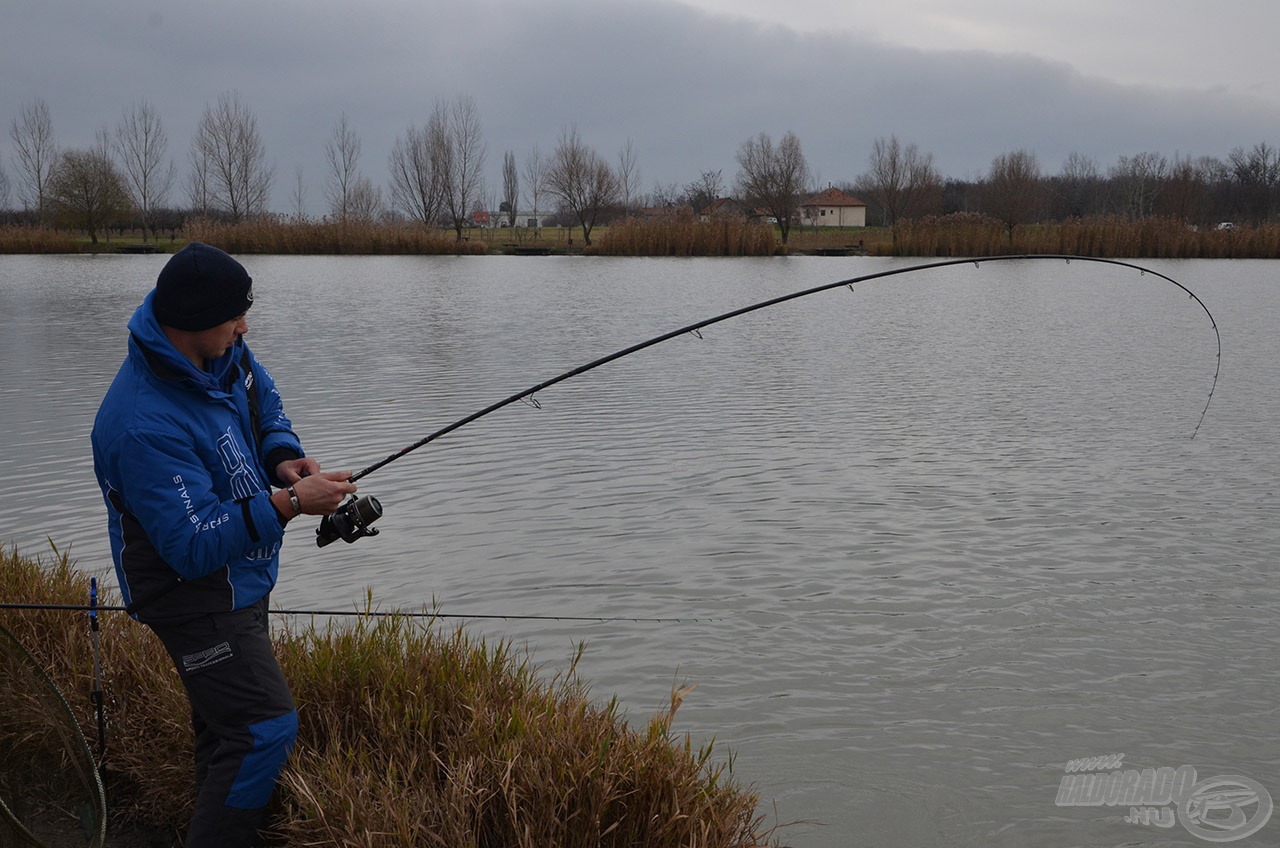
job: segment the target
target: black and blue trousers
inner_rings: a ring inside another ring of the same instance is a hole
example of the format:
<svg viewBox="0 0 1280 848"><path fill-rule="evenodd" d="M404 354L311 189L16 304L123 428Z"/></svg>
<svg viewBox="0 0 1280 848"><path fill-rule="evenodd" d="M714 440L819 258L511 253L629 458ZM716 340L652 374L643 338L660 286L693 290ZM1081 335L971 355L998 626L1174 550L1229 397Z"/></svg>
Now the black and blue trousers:
<svg viewBox="0 0 1280 848"><path fill-rule="evenodd" d="M262 823L270 797L297 736L297 714L294 701L274 653L268 622L268 598L237 611L206 614L176 622L149 623L167 649L189 697L195 740L195 808L184 844L186 848L251 846Z"/></svg>

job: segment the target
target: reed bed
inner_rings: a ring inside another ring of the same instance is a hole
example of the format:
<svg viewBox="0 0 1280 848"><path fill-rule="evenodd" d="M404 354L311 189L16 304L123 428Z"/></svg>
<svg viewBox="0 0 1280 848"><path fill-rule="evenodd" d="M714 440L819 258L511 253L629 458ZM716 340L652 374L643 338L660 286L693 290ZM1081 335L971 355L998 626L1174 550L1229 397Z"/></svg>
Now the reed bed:
<svg viewBox="0 0 1280 848"><path fill-rule="evenodd" d="M25 225L2 225L0 229L0 254L79 253L81 248L80 240L69 232L50 228Z"/></svg>
<svg viewBox="0 0 1280 848"><path fill-rule="evenodd" d="M673 730L676 712L689 689L674 689L667 709L635 729L615 702L593 704L572 660L567 670L548 679L530 664L527 654L506 641L490 644L433 620L361 617L346 625L276 627L277 652L299 705L300 738L273 804L268 836L273 845L405 846L779 846L778 828L765 826L757 793L734 779L731 760L715 761L711 744L699 747ZM149 630L118 613L103 613L101 639L110 727L105 769L113 830L145 825L174 833L189 818L192 792L190 712L170 660ZM93 669L85 616L66 612L0 611L0 620L34 653L81 717L86 738L96 738L86 700ZM85 603L89 579L57 551L52 559L25 557L0 550L0 599L8 602Z"/></svg>
<svg viewBox="0 0 1280 848"><path fill-rule="evenodd" d="M770 256L791 251L850 248L876 255L967 257L1032 253L1058 253L1114 258L1280 258L1280 223L1238 225L1230 229L1191 226L1173 218L1130 219L1117 215L1009 227L996 219L977 213L955 213L900 221L891 235L887 228L865 228L855 231L793 230L790 246L781 244L774 227L732 218L701 222L687 217L665 220L628 219L605 228L588 254L617 256ZM182 240L170 239L169 250L188 240L204 241L232 253L323 255L478 255L515 246L544 246L561 249L565 231L546 227L541 239L507 229L473 231L459 243L451 232L407 224L282 220L270 219L234 224L205 219L189 222ZM0 226L0 253L69 253L115 249L109 245L92 246L68 231L21 225Z"/></svg>
<svg viewBox="0 0 1280 848"><path fill-rule="evenodd" d="M427 228L417 224L394 224L329 220L307 221L265 219L233 224L201 219L187 223L186 232L188 239L207 243L233 254L358 255L463 255L488 253L488 247L481 241L457 241L453 232Z"/></svg>
<svg viewBox="0 0 1280 848"><path fill-rule="evenodd" d="M591 251L597 255L618 256L732 256L772 256L779 252L780 246L774 228L730 217L705 222L695 221L690 218L667 220L647 220L631 219L611 225Z"/></svg>
<svg viewBox="0 0 1280 848"><path fill-rule="evenodd" d="M1150 218L1133 220L1120 216L1084 218L1064 222L1015 226L1012 231L998 220L972 212L900 221L893 242L884 252L904 256L985 256L1036 253L1068 254L1112 258L1280 258L1280 224L1240 225L1230 229L1194 227L1172 218Z"/></svg>

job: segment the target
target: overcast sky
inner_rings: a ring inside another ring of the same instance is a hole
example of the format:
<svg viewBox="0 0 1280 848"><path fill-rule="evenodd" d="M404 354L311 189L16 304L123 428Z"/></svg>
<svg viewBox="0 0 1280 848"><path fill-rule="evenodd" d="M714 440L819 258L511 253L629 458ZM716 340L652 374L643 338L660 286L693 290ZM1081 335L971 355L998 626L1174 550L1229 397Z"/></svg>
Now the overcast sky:
<svg viewBox="0 0 1280 848"><path fill-rule="evenodd" d="M312 212L321 212L325 141L343 111L363 139L362 171L384 184L388 151L408 125L424 123L436 98L474 96L486 131L490 179L497 184L503 151L551 150L563 126L575 123L585 141L613 160L628 137L638 154L642 188L690 181L705 169L721 169L727 184L735 177L734 152L749 135L796 131L822 184L852 180L864 170L873 139L894 134L933 153L944 175L969 178L984 172L995 155L1017 148L1033 149L1047 172L1056 172L1069 151L1093 155L1103 167L1137 152L1224 157L1235 147L1280 143L1280 4L1273 0L916 0L902 4L848 0L543 0L473 0L463 3L220 0L210 3L0 0L0 118L6 127L25 101L45 99L62 146L88 146L97 127L115 123L129 104L144 97L159 109L170 137L170 153L183 171L190 137L204 107L234 89L255 113L276 175L273 209L288 211L296 167L302 165ZM0 161L13 180L12 143L0 135Z"/></svg>

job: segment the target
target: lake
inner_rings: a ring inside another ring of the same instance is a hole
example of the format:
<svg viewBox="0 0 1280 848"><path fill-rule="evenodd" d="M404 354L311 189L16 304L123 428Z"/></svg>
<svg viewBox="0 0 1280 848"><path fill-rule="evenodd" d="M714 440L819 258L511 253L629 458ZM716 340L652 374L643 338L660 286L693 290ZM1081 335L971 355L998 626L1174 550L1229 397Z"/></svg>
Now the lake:
<svg viewBox="0 0 1280 848"><path fill-rule="evenodd" d="M674 683L694 683L676 727L735 755L735 775L757 788L795 846L1200 844L1189 829L1125 822L1131 807L1057 804L1069 760L1124 753L1122 769L1195 767L1201 778L1238 774L1280 794L1275 708L1280 672L1280 499L1280 356L1278 263L1262 261L1144 261L1195 291L1217 318L1223 345L1221 377L1199 433L1192 439L1213 380L1216 348L1209 318L1184 292L1154 276L1089 262L1021 261L941 268L833 290L735 319L606 365L468 425L360 481L386 508L379 537L317 550L307 521L287 535L276 606L354 608L369 590L382 608L438 605L447 614L715 619L682 623L471 620L469 630L526 644L551 675L586 642L581 670L602 702L616 693L637 722L662 709ZM304 446L329 469L361 469L450 422L582 363L705 317L799 289L913 263L907 259L827 258L669 260L566 257L249 257L256 293L248 340L273 373ZM32 554L55 542L91 571L110 568L103 507L92 472L88 435L95 410L126 349L125 323L167 257L0 257L0 409L3 539Z"/></svg>

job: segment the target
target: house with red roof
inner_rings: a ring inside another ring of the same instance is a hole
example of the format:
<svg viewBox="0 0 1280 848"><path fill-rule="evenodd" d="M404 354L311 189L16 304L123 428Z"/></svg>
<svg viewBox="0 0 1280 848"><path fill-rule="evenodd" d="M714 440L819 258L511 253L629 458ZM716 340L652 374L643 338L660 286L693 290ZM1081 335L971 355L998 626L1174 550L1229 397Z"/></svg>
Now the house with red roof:
<svg viewBox="0 0 1280 848"><path fill-rule="evenodd" d="M833 187L829 188L806 199L801 205L801 214L804 223L810 226L847 227L866 227L866 204L842 191Z"/></svg>
<svg viewBox="0 0 1280 848"><path fill-rule="evenodd" d="M744 220L751 222L768 222L775 223L766 209L752 206L734 198L725 197L716 199L706 206L698 215L698 219L702 224L717 220L731 219Z"/></svg>
<svg viewBox="0 0 1280 848"><path fill-rule="evenodd" d="M754 211L736 199L726 197L722 197L714 200L705 207L699 214L700 221L706 223L714 219L731 218L743 219L753 217Z"/></svg>

